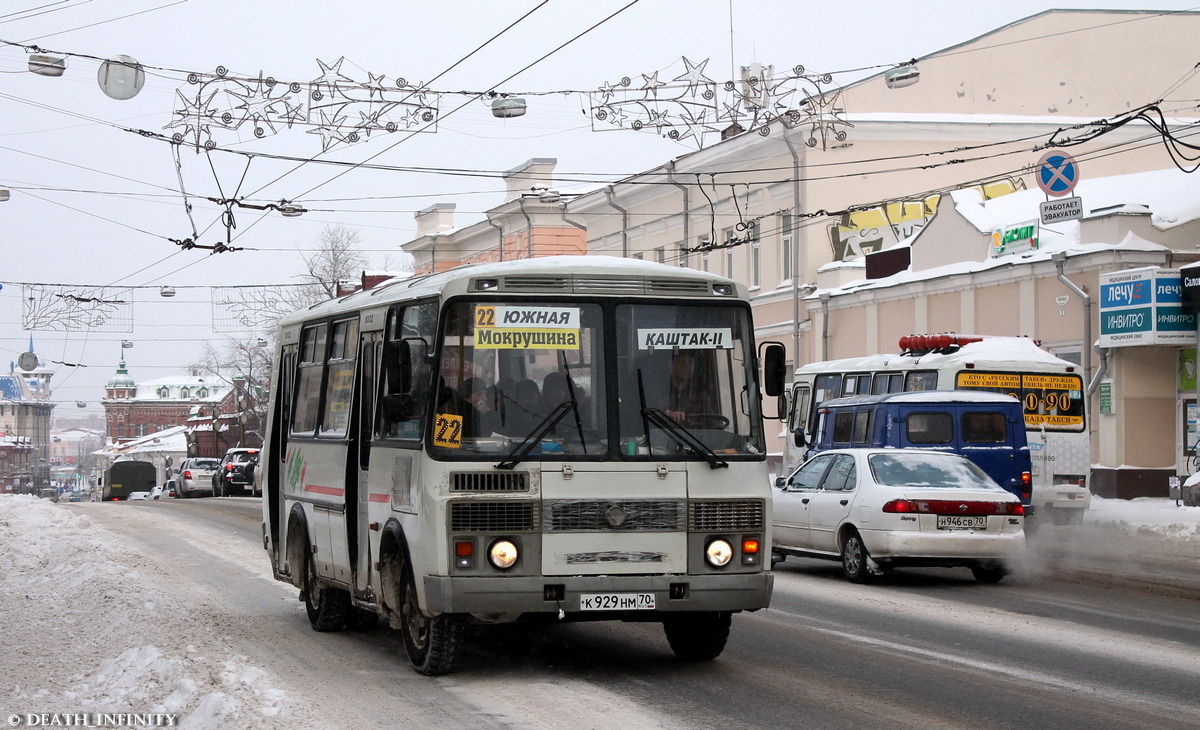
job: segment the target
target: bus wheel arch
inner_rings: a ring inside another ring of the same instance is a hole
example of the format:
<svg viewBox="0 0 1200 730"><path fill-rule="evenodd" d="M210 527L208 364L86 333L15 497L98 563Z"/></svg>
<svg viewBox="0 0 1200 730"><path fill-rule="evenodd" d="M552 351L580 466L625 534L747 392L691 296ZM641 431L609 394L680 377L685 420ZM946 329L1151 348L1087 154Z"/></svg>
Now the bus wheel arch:
<svg viewBox="0 0 1200 730"><path fill-rule="evenodd" d="M397 523L391 522L386 526L381 537L380 557L381 602L391 627L399 630L411 665L418 673L429 676L439 676L453 671L461 655L465 638L465 623L462 616L447 614L430 616L420 608L415 577L403 532Z"/></svg>
<svg viewBox="0 0 1200 730"><path fill-rule="evenodd" d="M385 525L380 538L379 572L381 591L380 605L392 629L401 629L399 606L391 605L399 594L404 564L408 562L407 543L402 529L396 521L392 520Z"/></svg>
<svg viewBox="0 0 1200 730"><path fill-rule="evenodd" d="M302 590L304 589L304 569L311 547L308 537L307 521L300 505L294 505L288 517L286 537L286 565L293 586Z"/></svg>

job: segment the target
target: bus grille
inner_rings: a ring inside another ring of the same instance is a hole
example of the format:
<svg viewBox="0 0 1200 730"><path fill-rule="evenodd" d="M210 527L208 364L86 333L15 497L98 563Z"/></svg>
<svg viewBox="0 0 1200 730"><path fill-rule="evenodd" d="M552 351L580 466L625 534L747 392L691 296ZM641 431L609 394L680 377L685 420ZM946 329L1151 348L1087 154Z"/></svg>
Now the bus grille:
<svg viewBox="0 0 1200 730"><path fill-rule="evenodd" d="M505 502L464 502L453 502L450 506L450 529L454 532L528 532L537 530L537 512L535 503L511 501Z"/></svg>
<svg viewBox="0 0 1200 730"><path fill-rule="evenodd" d="M502 277L498 290L513 292L562 292L610 294L707 295L711 294L710 282L668 278L645 278L637 275L628 277L567 275L563 276L541 275L511 275Z"/></svg>
<svg viewBox="0 0 1200 730"><path fill-rule="evenodd" d="M458 472L450 474L450 490L454 492L524 492L529 491L528 473L523 472Z"/></svg>
<svg viewBox="0 0 1200 730"><path fill-rule="evenodd" d="M547 517L545 532L650 531L683 531L686 509L684 500L546 500L545 507Z"/></svg>
<svg viewBox="0 0 1200 730"><path fill-rule="evenodd" d="M646 281L646 292L652 294L696 294L705 295L710 293L709 289L710 285L707 281L684 280L678 279L651 279Z"/></svg>
<svg viewBox="0 0 1200 730"><path fill-rule="evenodd" d="M763 530L765 526L764 511L764 503L760 500L747 500L743 501L694 501L690 504L688 524L690 530L706 532L734 530Z"/></svg>

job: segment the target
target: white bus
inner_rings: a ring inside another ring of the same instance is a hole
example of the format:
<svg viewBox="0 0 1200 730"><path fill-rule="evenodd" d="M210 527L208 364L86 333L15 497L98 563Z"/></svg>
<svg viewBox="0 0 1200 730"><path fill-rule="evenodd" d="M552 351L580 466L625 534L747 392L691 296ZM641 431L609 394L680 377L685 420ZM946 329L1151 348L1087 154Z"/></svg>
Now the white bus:
<svg viewBox="0 0 1200 730"><path fill-rule="evenodd" d="M423 277L397 279L290 315L281 323L260 481L264 491L264 541L277 579L299 587L312 627L320 632L374 625L378 615L400 630L410 663L422 675L449 673L459 658L466 624L473 622L612 620L661 622L673 653L684 659L712 659L724 649L734 612L764 608L769 602L770 495L751 313L744 287L730 280L683 268L609 257L562 256L469 266ZM784 390L783 348L773 344L764 350L771 396Z"/></svg>
<svg viewBox="0 0 1200 730"><path fill-rule="evenodd" d="M1091 463L1083 378L1077 365L1049 354L1028 337L942 335L913 335L900 338L901 354L883 354L813 363L797 368L789 395L787 437L784 450L784 473L790 473L803 459L814 428L820 402L842 396L928 390L976 389L1012 395L1023 402L1027 436L1032 459L1033 477L1032 505L1035 520L1066 524L1079 524L1091 501L1087 481Z"/></svg>

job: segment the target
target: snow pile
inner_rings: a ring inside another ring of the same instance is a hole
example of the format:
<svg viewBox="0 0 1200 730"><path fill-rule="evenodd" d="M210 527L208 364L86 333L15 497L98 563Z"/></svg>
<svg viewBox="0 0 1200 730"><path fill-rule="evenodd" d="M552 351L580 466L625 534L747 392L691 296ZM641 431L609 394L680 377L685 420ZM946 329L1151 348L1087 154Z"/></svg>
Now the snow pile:
<svg viewBox="0 0 1200 730"><path fill-rule="evenodd" d="M0 646L6 647L0 670L11 689L6 697L9 713L178 713L181 727L204 730L231 727L292 727L298 718L288 716L291 703L268 675L231 650L218 631L143 578L138 569L147 559L84 518L29 495L0 495L0 616ZM160 628L164 623L189 625L186 639Z"/></svg>
<svg viewBox="0 0 1200 730"><path fill-rule="evenodd" d="M1107 525L1121 527L1128 530L1151 533L1182 540L1200 537L1200 507L1178 506L1174 500L1154 498L1138 498L1130 500L1106 499L1093 496L1090 509L1085 516L1085 524L1101 526Z"/></svg>

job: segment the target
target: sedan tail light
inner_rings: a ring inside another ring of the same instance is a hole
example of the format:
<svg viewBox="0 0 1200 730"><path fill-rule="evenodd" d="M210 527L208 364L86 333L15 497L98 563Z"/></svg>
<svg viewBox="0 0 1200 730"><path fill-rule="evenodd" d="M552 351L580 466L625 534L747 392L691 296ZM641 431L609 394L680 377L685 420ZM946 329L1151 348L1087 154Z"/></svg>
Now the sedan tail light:
<svg viewBox="0 0 1200 730"><path fill-rule="evenodd" d="M924 500L896 499L883 504L882 511L886 513L912 513L954 515L1024 515L1024 507L1018 502L1002 502L947 500Z"/></svg>
<svg viewBox="0 0 1200 730"><path fill-rule="evenodd" d="M183 473L183 477L186 479L191 479L192 475L190 470L185 470Z"/></svg>

